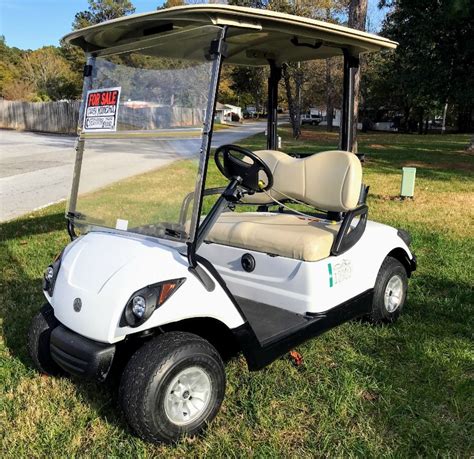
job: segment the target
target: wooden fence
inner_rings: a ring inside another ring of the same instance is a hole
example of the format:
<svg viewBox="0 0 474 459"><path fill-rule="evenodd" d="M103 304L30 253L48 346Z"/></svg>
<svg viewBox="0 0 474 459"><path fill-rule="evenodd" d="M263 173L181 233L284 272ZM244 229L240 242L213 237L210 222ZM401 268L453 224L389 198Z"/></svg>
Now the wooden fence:
<svg viewBox="0 0 474 459"><path fill-rule="evenodd" d="M80 105L80 101L33 103L28 102L0 100L0 128L6 128L31 131L71 134L75 134L77 130ZM120 106L119 129L142 130L150 130L163 128L197 126L202 125L204 118L204 111L185 107L153 107L135 108Z"/></svg>
<svg viewBox="0 0 474 459"><path fill-rule="evenodd" d="M22 130L69 134L73 134L77 132L80 101L64 102L49 102L33 103L29 102L0 100L0 128L6 128Z"/></svg>

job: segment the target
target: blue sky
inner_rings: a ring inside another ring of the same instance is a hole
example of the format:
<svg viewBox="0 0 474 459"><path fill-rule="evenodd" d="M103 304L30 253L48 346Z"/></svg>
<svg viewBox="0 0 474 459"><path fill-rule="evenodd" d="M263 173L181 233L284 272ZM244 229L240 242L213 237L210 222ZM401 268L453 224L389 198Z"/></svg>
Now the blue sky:
<svg viewBox="0 0 474 459"><path fill-rule="evenodd" d="M0 0L0 35L4 35L9 46L15 46L22 49L35 49L47 45L58 45L60 38L69 32L76 12L87 9L88 4L87 0ZM132 0L137 13L146 12L155 10L157 6L162 4L164 0Z"/></svg>
<svg viewBox="0 0 474 459"><path fill-rule="evenodd" d="M0 35L4 35L9 46L15 46L22 49L35 49L47 45L58 45L60 38L69 32L76 12L87 9L88 4L87 0L0 0ZM155 10L157 6L162 4L164 0L132 0L137 13L146 12ZM369 0L369 14L372 19L370 23L372 31L377 29L384 15L376 7L378 0Z"/></svg>

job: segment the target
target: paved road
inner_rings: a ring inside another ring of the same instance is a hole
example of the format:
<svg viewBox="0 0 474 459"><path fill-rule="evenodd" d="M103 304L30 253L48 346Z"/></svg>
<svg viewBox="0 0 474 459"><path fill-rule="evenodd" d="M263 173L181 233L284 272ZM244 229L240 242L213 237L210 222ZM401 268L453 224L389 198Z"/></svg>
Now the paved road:
<svg viewBox="0 0 474 459"><path fill-rule="evenodd" d="M50 204L66 199L69 194L72 178L75 138L67 136L0 130L0 221L6 221ZM87 152L88 156L83 166L81 185L81 193L107 185L121 179L165 165L177 157L188 157L190 151L199 151L200 139L185 138L160 140L154 139L137 139L105 142L101 140L90 141ZM213 146L236 142L249 136L264 131L266 122L254 122L236 128L215 132L213 140Z"/></svg>

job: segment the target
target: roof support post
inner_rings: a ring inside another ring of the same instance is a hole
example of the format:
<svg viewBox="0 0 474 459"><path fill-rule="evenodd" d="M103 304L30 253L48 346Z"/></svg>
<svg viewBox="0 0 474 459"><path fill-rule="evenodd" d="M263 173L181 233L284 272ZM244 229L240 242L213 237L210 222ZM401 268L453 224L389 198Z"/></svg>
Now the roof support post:
<svg viewBox="0 0 474 459"><path fill-rule="evenodd" d="M354 98L354 85L355 75L359 68L359 58L351 55L347 49L343 49L344 59L343 92L342 114L341 121L340 149L346 151L352 151L353 142Z"/></svg>
<svg viewBox="0 0 474 459"><path fill-rule="evenodd" d="M278 144L277 124L278 120L278 91L279 83L282 77L282 69L276 65L275 60L269 60L270 68L270 76L268 80L268 110L267 133L267 149L272 150L277 150Z"/></svg>
<svg viewBox="0 0 474 459"><path fill-rule="evenodd" d="M77 131L78 135L75 148L76 152L74 167L73 178L66 217L67 219L67 228L69 236L73 241L77 236L74 227L74 220L77 204L79 186L85 142L84 138L81 137L81 133L83 128L84 116L84 112L86 104L88 91L92 88L93 69L94 69L96 58L94 55L88 54L83 74L84 78L83 80L82 97L79 114Z"/></svg>
<svg viewBox="0 0 474 459"><path fill-rule="evenodd" d="M211 42L209 53L209 59L213 61L211 81L209 91L200 152L200 161L197 181L194 193L194 207L190 227L190 237L191 241L187 243L187 257L190 268L197 267L196 252L198 247L197 243L199 238L199 225L202 208L202 203L205 187L209 158L211 151L212 136L214 127L214 117L215 113L222 66L227 53L225 40L227 35L228 27L224 26L221 31L219 37Z"/></svg>

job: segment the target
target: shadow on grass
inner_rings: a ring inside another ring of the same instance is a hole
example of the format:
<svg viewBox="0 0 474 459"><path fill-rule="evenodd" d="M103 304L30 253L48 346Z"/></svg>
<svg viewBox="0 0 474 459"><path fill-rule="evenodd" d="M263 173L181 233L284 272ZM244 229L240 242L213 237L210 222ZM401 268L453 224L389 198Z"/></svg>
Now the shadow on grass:
<svg viewBox="0 0 474 459"><path fill-rule="evenodd" d="M371 384L375 389L374 398L381 397L380 403L374 402L370 411L383 431L402 438L410 439L411 449L416 450L419 455L432 456L434 451L442 451L448 444L457 445L462 449L470 435L469 425L470 411L466 403L472 391L472 379L469 373L472 362L469 353L472 341L472 326L469 322L474 298L473 286L465 281L451 281L423 274L415 278L416 284L409 295L403 316L398 323L376 331L371 340L364 340L356 346L363 357L360 361L355 360L354 370L362 374L370 375Z"/></svg>
<svg viewBox="0 0 474 459"><path fill-rule="evenodd" d="M42 289L42 276L33 275L25 269L25 263L33 262L40 271L49 264L54 257L69 241L66 230L64 213L58 213L36 217L12 221L0 225L0 252L2 261L1 266L2 276L0 283L2 300L0 306L0 317L2 321L3 337L6 346L13 357L17 359L27 368L34 369L27 350L27 341L28 331L32 318L46 301ZM102 384L91 381L73 378L78 397L87 401L98 415L105 418L124 431L129 432L129 428L116 405L120 371L113 371L110 378ZM33 247L32 236L43 239L39 247ZM44 252L43 256L35 257L39 252ZM12 241L16 242L16 247L12 249Z"/></svg>
<svg viewBox="0 0 474 459"><path fill-rule="evenodd" d="M473 298L472 286L463 279L451 280L440 271L427 272L423 265L429 266L428 257L442 257L446 241L441 235L436 242L424 234L419 243L431 247L433 252L420 257L421 271L414 274L405 314L397 325L365 333L363 324L356 324L344 333L354 333L354 345L360 353L360 358L353 359L350 352L345 353L345 367L354 373L376 380L375 391L381 390L381 401L366 401L371 407L367 413L377 421L377 430L406 438L412 449L415 444L417 453L429 455L436 449L443 450L445 444L461 444L468 438L467 423L445 421L460 412L463 418L465 411L464 407L469 397L464 369L469 363L459 358L457 352L462 353L470 336L468 320ZM0 315L3 321L5 343L11 354L27 368L33 368L26 350L27 333L31 319L44 301L41 284L41 271L68 242L63 212L5 223L0 227L1 259L2 264L1 293L4 297L0 305ZM131 433L117 406L117 375L104 385L74 379L77 398L85 400L97 415L117 427L120 432ZM452 266L458 262L459 257L448 258L445 262ZM452 246L452 252L461 253L460 243ZM464 344L453 352L450 346L459 344L459 340ZM337 376L331 376L330 384L338 385ZM443 359L443 353L455 360ZM247 423L258 422L258 416L254 422L250 417ZM439 429L434 423L441 424Z"/></svg>

